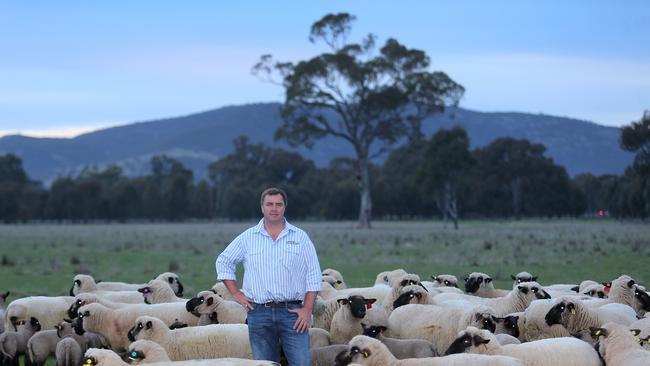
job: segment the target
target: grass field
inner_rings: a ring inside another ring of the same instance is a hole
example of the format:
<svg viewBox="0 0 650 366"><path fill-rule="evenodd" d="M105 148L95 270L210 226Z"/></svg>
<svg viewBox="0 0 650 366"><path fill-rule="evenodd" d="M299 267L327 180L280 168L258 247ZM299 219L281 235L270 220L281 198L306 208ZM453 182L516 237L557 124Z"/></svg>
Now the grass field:
<svg viewBox="0 0 650 366"><path fill-rule="evenodd" d="M643 283L650 280L650 224L638 222L606 220L562 220L476 221L462 222L459 231L438 222L376 222L371 230L355 230L353 222L295 222L309 233L316 246L322 268L332 267L341 271L350 286L367 286L373 284L377 272L401 267L426 279L432 274L449 273L460 277L474 271L481 271L494 276L496 287L507 288L511 286L509 275L525 269L538 276L541 284L562 283L577 283L583 279L610 280L625 272ZM186 288L185 297L212 286L216 281L214 263L216 257L237 234L256 223L196 223L45 225L0 225L0 292L11 290L10 299L27 295L67 295L75 273L87 273L106 281L145 282L164 271L177 272Z"/></svg>

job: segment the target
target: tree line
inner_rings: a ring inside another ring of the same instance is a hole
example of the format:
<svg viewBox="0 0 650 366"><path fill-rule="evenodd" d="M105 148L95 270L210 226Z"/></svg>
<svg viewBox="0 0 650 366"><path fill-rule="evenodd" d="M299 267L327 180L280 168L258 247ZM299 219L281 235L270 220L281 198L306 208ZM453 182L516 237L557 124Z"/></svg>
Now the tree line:
<svg viewBox="0 0 650 366"><path fill-rule="evenodd" d="M351 220L358 217L360 180L356 159L335 157L326 167L320 167L297 153L249 141L244 135L234 140L234 152L208 165L208 179L195 181L193 173L179 161L164 155L152 157L148 176L126 177L119 166L113 165L103 169L88 168L76 176L59 177L47 188L29 178L17 156L9 154L0 157L0 220L7 222L26 222L34 220L73 221L105 220L109 221L215 219L243 220L260 217L260 209L257 197L267 186L279 186L287 191L290 199L287 212L289 219ZM623 128L621 138L622 147L638 154L633 162L621 176L581 174L571 179L563 167L544 155L544 145L511 138L500 138L481 148L471 149L469 137L463 128L441 129L429 138L410 141L391 151L382 164L371 164L369 168L374 216L385 219L441 218L457 224L460 218L576 217L605 214L618 218L646 218L650 212L650 168L649 137L650 113L646 113L641 120Z"/></svg>

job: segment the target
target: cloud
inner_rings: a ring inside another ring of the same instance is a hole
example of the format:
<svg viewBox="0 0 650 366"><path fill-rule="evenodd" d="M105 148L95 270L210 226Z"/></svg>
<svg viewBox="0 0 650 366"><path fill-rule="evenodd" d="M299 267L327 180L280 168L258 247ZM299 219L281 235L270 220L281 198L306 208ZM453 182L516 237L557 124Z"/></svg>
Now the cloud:
<svg viewBox="0 0 650 366"><path fill-rule="evenodd" d="M38 138L73 138L82 134L106 128L126 124L123 122L108 122L104 123L90 124L75 126L62 126L37 129L28 129L0 130L0 137L11 135L20 135Z"/></svg>

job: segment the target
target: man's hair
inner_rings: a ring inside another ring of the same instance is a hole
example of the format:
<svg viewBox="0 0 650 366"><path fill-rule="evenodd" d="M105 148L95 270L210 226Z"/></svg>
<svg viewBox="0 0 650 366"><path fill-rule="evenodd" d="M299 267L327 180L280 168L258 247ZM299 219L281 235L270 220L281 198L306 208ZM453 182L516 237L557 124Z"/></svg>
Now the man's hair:
<svg viewBox="0 0 650 366"><path fill-rule="evenodd" d="M282 189L273 187L271 187L264 190L261 195L260 202L261 206L265 205L264 204L264 198L268 195L275 195L280 194L283 198L283 200L285 207L288 205L287 194Z"/></svg>

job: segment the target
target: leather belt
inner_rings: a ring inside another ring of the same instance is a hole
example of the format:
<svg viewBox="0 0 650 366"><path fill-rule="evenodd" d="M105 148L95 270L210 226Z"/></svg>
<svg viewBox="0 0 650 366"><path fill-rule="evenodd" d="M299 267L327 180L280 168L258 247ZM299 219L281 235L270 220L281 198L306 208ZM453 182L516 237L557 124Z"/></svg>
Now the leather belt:
<svg viewBox="0 0 650 366"><path fill-rule="evenodd" d="M289 305L297 305L302 304L302 300L294 300L292 301L282 301L276 302L274 301L265 303L259 305L263 305L265 307L278 307L282 308L289 307Z"/></svg>

